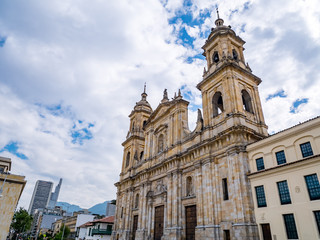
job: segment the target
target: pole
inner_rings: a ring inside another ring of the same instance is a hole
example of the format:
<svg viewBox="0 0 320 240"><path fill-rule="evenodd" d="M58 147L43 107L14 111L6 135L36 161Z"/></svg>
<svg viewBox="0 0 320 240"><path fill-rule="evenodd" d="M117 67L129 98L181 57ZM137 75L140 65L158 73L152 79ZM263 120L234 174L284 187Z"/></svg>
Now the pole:
<svg viewBox="0 0 320 240"><path fill-rule="evenodd" d="M65 228L65 224L64 222L63 232L62 233L61 240L63 240L63 237Z"/></svg>

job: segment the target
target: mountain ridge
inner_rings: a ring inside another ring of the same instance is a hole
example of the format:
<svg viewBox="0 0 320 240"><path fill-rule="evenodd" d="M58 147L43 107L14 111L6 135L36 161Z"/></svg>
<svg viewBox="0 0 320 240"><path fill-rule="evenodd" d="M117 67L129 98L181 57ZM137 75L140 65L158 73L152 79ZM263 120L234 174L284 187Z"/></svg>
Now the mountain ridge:
<svg viewBox="0 0 320 240"><path fill-rule="evenodd" d="M106 202L96 204L87 210L93 214L106 215L106 207L108 202L111 202L109 201L104 201ZM68 212L75 212L80 211L85 209L77 205L68 203L69 202L57 202L56 206L58 206L62 207L62 209Z"/></svg>

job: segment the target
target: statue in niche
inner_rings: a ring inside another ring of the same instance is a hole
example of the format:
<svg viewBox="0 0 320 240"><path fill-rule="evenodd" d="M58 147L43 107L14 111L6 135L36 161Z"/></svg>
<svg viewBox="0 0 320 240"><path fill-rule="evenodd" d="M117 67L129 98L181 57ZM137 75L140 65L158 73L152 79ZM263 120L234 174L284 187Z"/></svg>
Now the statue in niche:
<svg viewBox="0 0 320 240"><path fill-rule="evenodd" d="M186 180L186 196L192 196L194 195L193 190L193 184L192 177L190 176L188 176Z"/></svg>
<svg viewBox="0 0 320 240"><path fill-rule="evenodd" d="M157 182L156 193L160 194L159 193L167 192L165 191L167 191L167 187L163 184L162 180L160 180Z"/></svg>

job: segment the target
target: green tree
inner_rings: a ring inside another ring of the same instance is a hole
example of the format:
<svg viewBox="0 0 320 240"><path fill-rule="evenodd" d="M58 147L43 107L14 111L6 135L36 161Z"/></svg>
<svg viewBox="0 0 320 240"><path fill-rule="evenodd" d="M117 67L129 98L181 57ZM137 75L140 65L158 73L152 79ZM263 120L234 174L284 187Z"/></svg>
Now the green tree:
<svg viewBox="0 0 320 240"><path fill-rule="evenodd" d="M63 223L61 227L60 226L60 231L55 235L54 240L59 240L66 239L70 233L70 230L68 226L65 226L65 228ZM63 233L63 237L62 239L62 235Z"/></svg>
<svg viewBox="0 0 320 240"><path fill-rule="evenodd" d="M31 228L32 220L33 222L33 217L30 215L28 213L24 208L20 207L20 209L14 213L13 219L11 224L11 228L15 231L15 233L19 234L23 232L25 232Z"/></svg>

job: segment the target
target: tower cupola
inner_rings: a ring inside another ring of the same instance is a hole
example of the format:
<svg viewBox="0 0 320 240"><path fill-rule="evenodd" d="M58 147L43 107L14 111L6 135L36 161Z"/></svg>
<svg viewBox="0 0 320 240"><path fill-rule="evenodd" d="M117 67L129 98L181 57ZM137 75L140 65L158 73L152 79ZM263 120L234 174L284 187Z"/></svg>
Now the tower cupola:
<svg viewBox="0 0 320 240"><path fill-rule="evenodd" d="M152 112L152 108L147 100L146 85L145 83L143 92L141 95L141 101L137 102L129 116L130 120L130 125L128 133L126 139L122 144L124 148L123 164L122 169L122 173L129 173L131 168L138 164L143 160L144 156L144 150L143 152L144 146L145 134L144 127Z"/></svg>
<svg viewBox="0 0 320 240"><path fill-rule="evenodd" d="M202 47L204 51L203 55L206 57L207 63L207 67L204 71L203 77L207 76L216 71L220 68L223 64L232 62L236 64L247 71L251 72L250 67L245 63L245 59L243 53L245 41L244 41L238 36L235 33L231 28L231 26L224 26L224 20L219 16L219 12L217 9L217 17L218 17L215 21L215 28L212 28L207 40L206 41L204 46Z"/></svg>
<svg viewBox="0 0 320 240"><path fill-rule="evenodd" d="M217 11L217 18L215 22L215 27L211 31L203 47L204 52L203 54L206 58L208 67L204 69L203 80L196 86L201 91L203 99L203 105L204 127L210 127L217 126L230 119L236 124L240 123L262 135L267 135L267 127L265 124L258 90L258 86L262 80L253 74L249 66L246 62L243 54L245 41L240 38L231 28L231 26L225 26L223 20L219 15L219 11Z"/></svg>
<svg viewBox="0 0 320 240"><path fill-rule="evenodd" d="M217 17L218 17L216 21L215 22L216 27L220 27L223 26L224 20L219 17L219 12L217 7Z"/></svg>

